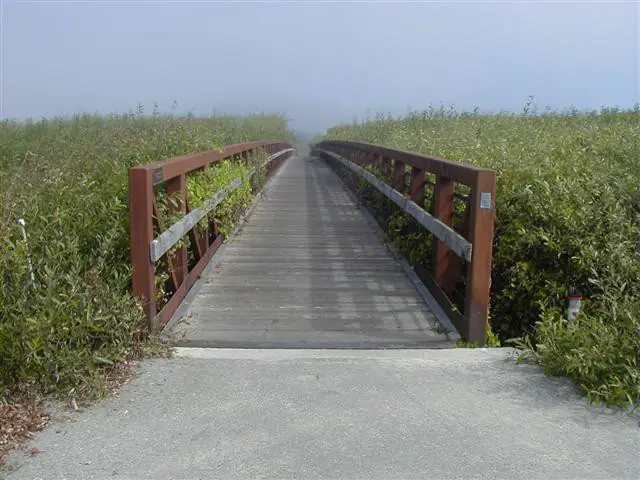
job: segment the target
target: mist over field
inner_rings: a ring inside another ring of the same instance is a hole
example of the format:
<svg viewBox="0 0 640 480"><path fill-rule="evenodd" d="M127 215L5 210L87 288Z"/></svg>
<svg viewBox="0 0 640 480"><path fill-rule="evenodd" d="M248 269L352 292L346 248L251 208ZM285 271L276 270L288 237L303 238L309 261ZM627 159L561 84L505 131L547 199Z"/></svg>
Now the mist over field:
<svg viewBox="0 0 640 480"><path fill-rule="evenodd" d="M421 110L431 105L471 110L476 105L483 111L520 110L532 94L541 107L590 109L605 106L631 107L638 99L638 2L514 2L510 3L466 2L229 2L66 2L53 0L49 2L2 2L2 117L35 118L80 112L96 113L127 112L141 103L149 113L156 101L161 111L209 115L213 112L236 114L281 112L290 117L293 129L315 135L336 124L381 113L403 114L409 109Z"/></svg>

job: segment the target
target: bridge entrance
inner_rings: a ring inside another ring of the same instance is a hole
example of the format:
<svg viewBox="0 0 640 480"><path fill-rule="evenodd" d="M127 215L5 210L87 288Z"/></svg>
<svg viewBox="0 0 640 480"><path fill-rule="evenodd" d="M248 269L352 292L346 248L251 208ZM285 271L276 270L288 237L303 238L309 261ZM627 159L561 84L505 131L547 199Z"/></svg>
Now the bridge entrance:
<svg viewBox="0 0 640 480"><path fill-rule="evenodd" d="M414 347L447 348L453 343L439 326L436 317L399 263L383 243L370 218L361 210L335 173L320 159L295 157L288 160L266 188L262 199L256 204L243 225L224 247L220 249L168 326L167 332L176 346L254 348L391 348Z"/></svg>
<svg viewBox="0 0 640 480"><path fill-rule="evenodd" d="M495 203L495 172L473 166L369 144L341 141L322 142L312 148L312 157L298 157L292 144L284 141L255 141L133 168L130 173L131 244L134 294L141 299L152 330L162 330L177 346L255 348L449 348L457 338L482 344L486 341ZM432 262L411 267L384 244L377 224L351 193L353 181L352 172L399 208L398 212L413 218L414 226L428 230ZM217 208L240 187L260 193L246 220L229 240L220 225ZM189 184L213 190L190 206ZM236 178L216 187L214 174L235 171ZM237 170L208 169L208 165L228 159L234 160L221 166Z"/></svg>

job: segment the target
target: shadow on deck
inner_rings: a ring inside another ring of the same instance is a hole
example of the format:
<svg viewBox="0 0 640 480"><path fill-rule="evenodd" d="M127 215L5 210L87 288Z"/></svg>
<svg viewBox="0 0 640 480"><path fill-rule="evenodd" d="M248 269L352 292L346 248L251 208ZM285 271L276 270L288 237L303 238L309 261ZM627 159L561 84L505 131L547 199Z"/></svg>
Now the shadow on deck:
<svg viewBox="0 0 640 480"><path fill-rule="evenodd" d="M382 242L372 221L358 207L337 176L321 159L293 157L287 161L265 189L262 196L236 234L216 254L163 332L175 346L253 348L449 348L453 345L401 265Z"/></svg>

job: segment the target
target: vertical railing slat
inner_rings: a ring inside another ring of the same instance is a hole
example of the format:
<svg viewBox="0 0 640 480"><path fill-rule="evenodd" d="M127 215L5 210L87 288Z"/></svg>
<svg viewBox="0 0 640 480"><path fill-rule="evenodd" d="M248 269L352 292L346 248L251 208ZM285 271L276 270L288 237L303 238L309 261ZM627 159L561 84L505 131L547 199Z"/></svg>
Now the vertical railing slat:
<svg viewBox="0 0 640 480"><path fill-rule="evenodd" d="M393 188L404 195L406 191L405 188L405 164L396 160L394 161L393 180Z"/></svg>
<svg viewBox="0 0 640 480"><path fill-rule="evenodd" d="M414 202L422 207L424 206L424 193L425 171L413 166L411 172L410 195L410 199Z"/></svg>
<svg viewBox="0 0 640 480"><path fill-rule="evenodd" d="M175 212L179 212L183 217L186 212L186 177L184 173L180 175L170 179L166 182L168 196L177 198L177 205L175 201L169 201L169 210ZM186 280L188 266L187 261L187 250L185 245L170 254L171 259L170 264L174 281L175 290Z"/></svg>
<svg viewBox="0 0 640 480"><path fill-rule="evenodd" d="M197 259L196 266L189 270L187 246L183 246L168 255L169 272L175 291L164 306L158 312L155 284L155 266L151 261L150 248L154 238L154 222L162 233L165 228L165 222L156 213L154 185L165 182L169 196L177 192L180 200L178 205L169 204L169 208L178 210L183 216L187 211L186 173L197 169L209 167L212 163L227 158L248 158L250 152L257 148L265 149L270 153L275 153L280 150L293 147L289 142L255 141L225 147L224 153L206 152L169 159L162 165L155 163L133 168L129 171L130 248L133 271L132 285L133 295L141 300L151 330L158 330L166 323L193 284L202 267L203 256L209 258L222 241L215 227L215 221L209 216L209 223L214 225L212 229L212 237L207 233L201 241L196 241ZM276 160L278 168L291 154L287 154ZM189 235L194 232L191 228Z"/></svg>
<svg viewBox="0 0 640 480"><path fill-rule="evenodd" d="M424 198L425 172L436 175L432 205L432 214L448 226L453 226L455 182L470 186L469 204L459 233L472 244L472 258L466 269L466 289L464 311L464 324L459 329L462 336L469 342L486 343L486 328L489 312L491 280L492 247L495 216L495 194L496 176L494 171L479 169L449 161L357 142L327 141L318 143L317 148L331 151L354 163L361 165L374 164L379 168L379 177L386 177L384 181L389 183L396 190L406 196L405 163L412 166L409 194L411 200L425 208L428 200ZM435 238L432 246L434 287L446 296L453 295L466 261L449 250L445 243ZM396 153L402 160L392 160Z"/></svg>
<svg viewBox="0 0 640 480"><path fill-rule="evenodd" d="M454 208L453 199L455 184L452 180L439 176L436 179L433 194L433 215L448 226L452 226ZM433 273L434 279L438 285L442 286L448 267L450 258L452 254L445 243L434 237L432 250L433 260Z"/></svg>

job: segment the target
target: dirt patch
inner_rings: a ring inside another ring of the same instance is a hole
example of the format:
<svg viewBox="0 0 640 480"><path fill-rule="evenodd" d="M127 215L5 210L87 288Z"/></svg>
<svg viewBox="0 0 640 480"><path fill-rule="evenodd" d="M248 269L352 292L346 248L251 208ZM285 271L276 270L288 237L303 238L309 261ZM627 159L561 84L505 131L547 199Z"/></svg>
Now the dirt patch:
<svg viewBox="0 0 640 480"><path fill-rule="evenodd" d="M41 451L35 447L28 451L24 451L26 442L53 420L51 411L45 406L51 402L56 405L62 404L63 409L69 411L77 410L81 407L87 407L95 403L96 399L69 397L63 402L59 402L60 398L23 393L11 402L0 400L0 471L7 468L11 469L7 462L10 453L20 451L27 455L37 455ZM134 377L136 370L136 362L130 361L123 361L114 365L107 370L103 394L101 398L116 394L121 387Z"/></svg>
<svg viewBox="0 0 640 480"><path fill-rule="evenodd" d="M4 466L5 459L8 453L14 450L22 448L24 442L30 438L37 432L43 429L46 424L50 421L50 417L45 410L42 399L33 397L23 399L20 401L12 403L0 402L0 467ZM35 454L39 453L36 448L31 454Z"/></svg>

